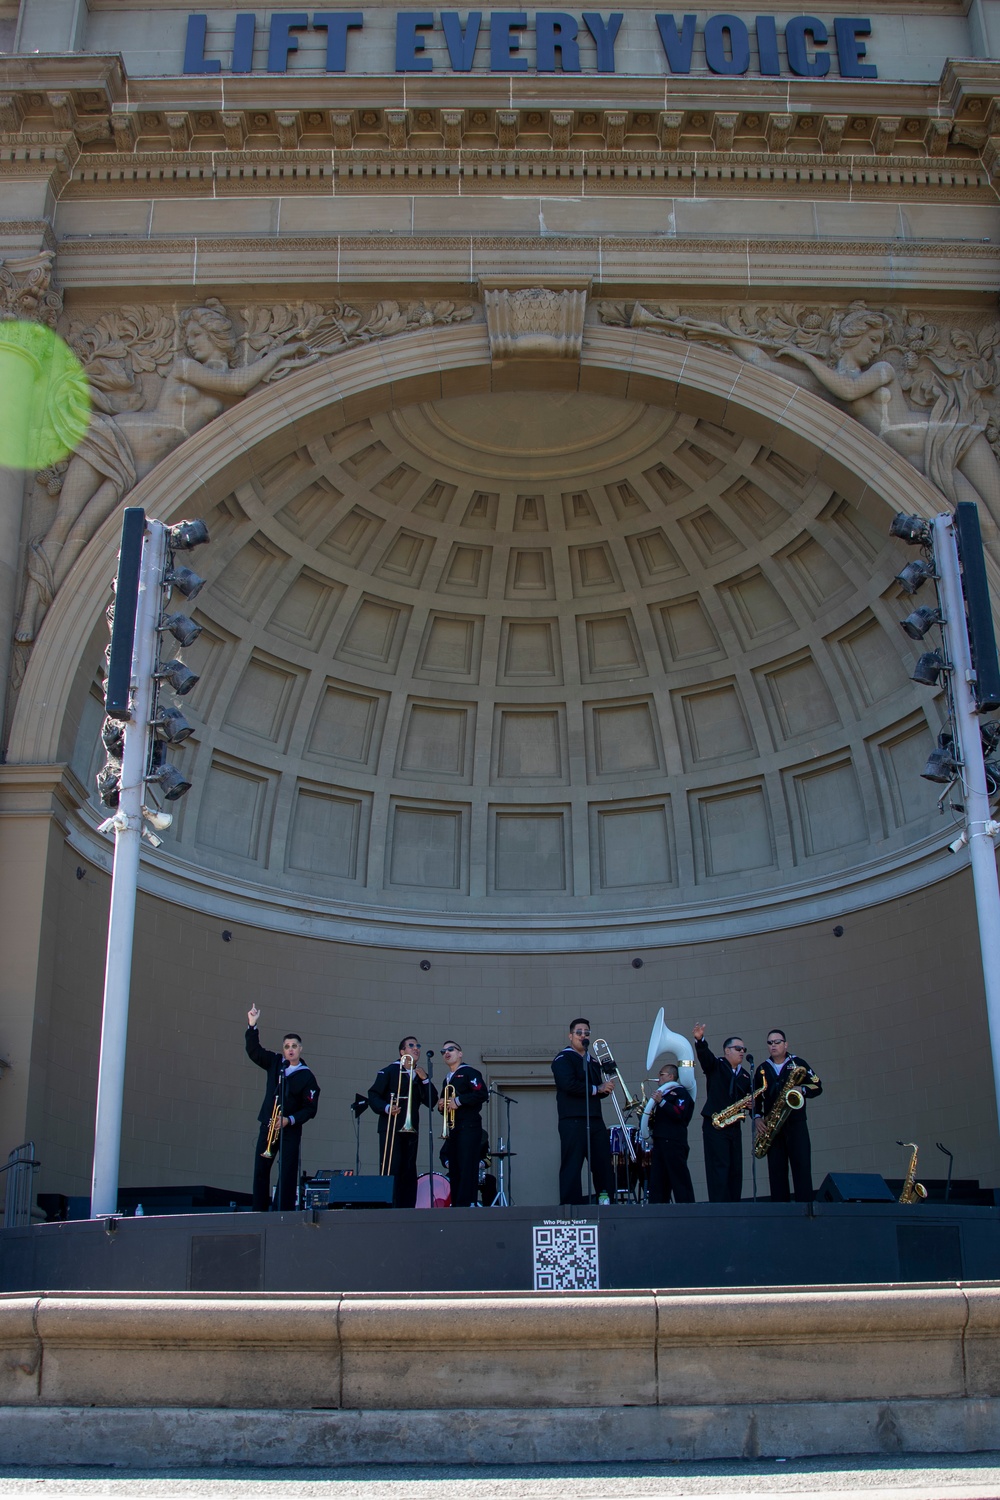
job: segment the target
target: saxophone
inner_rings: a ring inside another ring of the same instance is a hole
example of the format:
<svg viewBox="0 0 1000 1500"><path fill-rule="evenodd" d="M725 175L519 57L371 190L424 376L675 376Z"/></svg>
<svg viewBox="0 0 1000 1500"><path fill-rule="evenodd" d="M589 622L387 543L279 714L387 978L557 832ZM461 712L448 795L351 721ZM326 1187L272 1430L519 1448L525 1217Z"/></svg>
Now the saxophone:
<svg viewBox="0 0 1000 1500"><path fill-rule="evenodd" d="M928 1190L924 1185L916 1180L916 1176L918 1156L918 1145L914 1143L905 1143L900 1140L896 1144L903 1145L911 1151L911 1155L901 1193L898 1202L902 1204L911 1204L928 1198Z"/></svg>
<svg viewBox="0 0 1000 1500"><path fill-rule="evenodd" d="M745 1118L750 1114L753 1103L759 1095L764 1092L764 1085L750 1094L735 1101L720 1111L711 1116L712 1125L717 1129L724 1129L733 1124L742 1124Z"/></svg>
<svg viewBox="0 0 1000 1500"><path fill-rule="evenodd" d="M802 1085L811 1080L809 1070L798 1065L792 1067L772 1107L760 1123L753 1146L754 1155L759 1158L766 1156L776 1137L786 1123L791 1113L803 1108L806 1103Z"/></svg>

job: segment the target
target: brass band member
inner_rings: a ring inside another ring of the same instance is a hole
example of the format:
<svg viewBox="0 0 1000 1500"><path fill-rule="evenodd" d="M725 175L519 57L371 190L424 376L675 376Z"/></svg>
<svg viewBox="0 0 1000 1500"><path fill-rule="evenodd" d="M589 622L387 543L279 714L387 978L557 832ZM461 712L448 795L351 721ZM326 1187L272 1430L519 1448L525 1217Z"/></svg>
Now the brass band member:
<svg viewBox="0 0 1000 1500"><path fill-rule="evenodd" d="M431 1109L437 1102L437 1091L427 1080L427 1073L419 1066L420 1044L413 1036L406 1036L399 1043L399 1059L379 1071L367 1095L369 1106L375 1113L378 1124L379 1160L386 1163L383 1171L394 1178L393 1207L415 1207L417 1188L417 1156L419 1137L419 1110L422 1104ZM412 1097L403 1060L405 1056L413 1060ZM391 1152L386 1162L387 1133L391 1131L394 1116L395 1120ZM412 1131L404 1130L409 1105Z"/></svg>
<svg viewBox="0 0 1000 1500"><path fill-rule="evenodd" d="M766 1157L771 1201L790 1202L788 1177L791 1169L794 1201L806 1203L812 1201L811 1146L805 1108L790 1111L785 1122L774 1138ZM769 1056L756 1070L753 1087L765 1087L756 1125L757 1131L776 1103L790 1072L797 1067L806 1070L807 1077L799 1086L806 1099L818 1097L822 1092L822 1084L804 1059L789 1052L784 1031L779 1028L771 1028L767 1037Z"/></svg>
<svg viewBox="0 0 1000 1500"><path fill-rule="evenodd" d="M601 1067L589 1054L591 1025L585 1018L575 1018L570 1027L569 1043L553 1060L551 1067L555 1080L561 1155L559 1179L560 1204L583 1204L582 1167L588 1154L599 1203L607 1204L614 1189L614 1174L611 1157L609 1133L602 1116L601 1101L614 1090L614 1076L606 1079Z"/></svg>
<svg viewBox="0 0 1000 1500"><path fill-rule="evenodd" d="M704 1153L709 1202L737 1202L741 1200L743 1178L742 1119L721 1129L712 1126L712 1116L747 1096L751 1089L751 1078L742 1065L747 1050L741 1037L732 1035L725 1040L722 1057L714 1054L704 1039L706 1026L701 1021L692 1028L698 1058L707 1081L706 1100L702 1110Z"/></svg>
<svg viewBox="0 0 1000 1500"><path fill-rule="evenodd" d="M464 1064L462 1050L456 1042L448 1041L440 1049L447 1071L437 1109L445 1114L445 1089L454 1090L448 1096L448 1152L447 1167L451 1190L451 1207L471 1206L477 1201L479 1190L479 1166L483 1130L481 1111L488 1098L488 1091L482 1074L472 1066Z"/></svg>
<svg viewBox="0 0 1000 1500"><path fill-rule="evenodd" d="M651 1112L649 1128L652 1141L649 1196L649 1204L668 1203L672 1195L675 1203L694 1203L695 1197L688 1165L688 1125L694 1114L694 1101L687 1089L679 1083L679 1069L674 1064L664 1064L658 1072L658 1086L652 1096L655 1106Z"/></svg>
<svg viewBox="0 0 1000 1500"><path fill-rule="evenodd" d="M252 1207L254 1211L267 1211L270 1201L270 1176L275 1157L279 1158L278 1210L287 1211L295 1209L298 1180L302 1126L316 1115L320 1090L314 1075L301 1056L302 1042L298 1033L284 1035L281 1054L273 1052L261 1046L257 1025L261 1011L255 1006L249 1010L245 1041L246 1051L251 1061L267 1071L267 1086L258 1117L260 1125L254 1160Z"/></svg>

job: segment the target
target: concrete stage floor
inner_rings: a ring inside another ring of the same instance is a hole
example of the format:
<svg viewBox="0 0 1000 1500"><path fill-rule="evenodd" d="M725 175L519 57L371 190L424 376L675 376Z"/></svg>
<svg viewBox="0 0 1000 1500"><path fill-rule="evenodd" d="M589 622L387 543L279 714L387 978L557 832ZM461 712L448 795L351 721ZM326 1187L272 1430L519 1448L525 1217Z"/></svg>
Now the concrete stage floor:
<svg viewBox="0 0 1000 1500"><path fill-rule="evenodd" d="M1000 1208L881 1204L707 1204L574 1209L514 1208L491 1210L330 1210L277 1214L174 1215L47 1224L0 1232L0 1291L415 1292L669 1288L990 1280L1000 1265ZM545 1256L545 1230L566 1229L567 1253ZM578 1228L595 1238L596 1246L572 1245Z"/></svg>

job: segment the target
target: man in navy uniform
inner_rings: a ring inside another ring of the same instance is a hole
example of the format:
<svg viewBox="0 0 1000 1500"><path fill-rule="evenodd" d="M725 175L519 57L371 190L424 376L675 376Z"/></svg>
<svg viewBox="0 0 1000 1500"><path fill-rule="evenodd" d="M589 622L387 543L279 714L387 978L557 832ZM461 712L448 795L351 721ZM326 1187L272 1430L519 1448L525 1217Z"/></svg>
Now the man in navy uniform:
<svg viewBox="0 0 1000 1500"><path fill-rule="evenodd" d="M482 1074L472 1066L464 1064L462 1048L454 1041L449 1039L440 1049L447 1071L437 1109L444 1113L444 1089L450 1086L455 1092L450 1102L454 1108L448 1136L448 1156L447 1165L451 1190L451 1207L473 1206L478 1198L482 1132L482 1108L488 1097L488 1090Z"/></svg>
<svg viewBox="0 0 1000 1500"><path fill-rule="evenodd" d="M590 1022L583 1017L571 1021L568 1045L554 1058L551 1067L556 1083L556 1096L561 1152L559 1183L560 1204L580 1204L584 1202L581 1183L583 1161L588 1158L599 1203L607 1204L615 1187L608 1130L602 1117L601 1100L614 1090L614 1077L606 1079L600 1065L589 1056Z"/></svg>
<svg viewBox="0 0 1000 1500"><path fill-rule="evenodd" d="M261 1046L258 1029L259 1010L255 1005L249 1012L245 1041L246 1051L251 1061L267 1072L266 1092L258 1116L260 1126L254 1162L252 1207L256 1211L266 1211L270 1204L270 1179L274 1156L279 1159L278 1210L285 1211L295 1209L299 1171L302 1126L316 1115L320 1090L312 1070L301 1058L302 1042L298 1033L287 1033L283 1039L281 1054L273 1052ZM279 1131L270 1157L265 1156L271 1120L276 1104L279 1110Z"/></svg>
<svg viewBox="0 0 1000 1500"><path fill-rule="evenodd" d="M393 1207L415 1207L417 1191L417 1159L419 1136L419 1108L425 1104L429 1110L437 1103L437 1092L427 1080L427 1073L419 1066L420 1044L413 1036L405 1036L399 1043L399 1060L380 1070L367 1095L369 1105L377 1117L380 1170L394 1178ZM406 1117L410 1084L406 1073L410 1065L413 1070L410 1110L412 1133L402 1131ZM391 1131L393 1140L392 1150L386 1163L386 1139ZM412 1058L412 1063L404 1067L404 1057Z"/></svg>
<svg viewBox="0 0 1000 1500"><path fill-rule="evenodd" d="M710 1202L739 1202L742 1196L743 1169L741 1124L745 1116L721 1129L713 1126L711 1117L748 1096L751 1090L751 1080L743 1065L747 1047L738 1035L726 1038L721 1057L714 1054L704 1039L706 1026L700 1022L693 1027L697 1055L707 1081L706 1100L702 1110L706 1178ZM747 1115L751 1107L747 1100Z"/></svg>
<svg viewBox="0 0 1000 1500"><path fill-rule="evenodd" d="M782 1128L774 1137L766 1155L771 1202L790 1202L788 1177L791 1170L794 1201L804 1203L812 1201L811 1148L805 1105L800 1110L791 1110ZM789 1052L785 1034L780 1028L770 1028L767 1039L769 1057L756 1069L754 1088L765 1088L755 1129L760 1130L763 1120L774 1106L789 1075L796 1067L806 1069L806 1079L797 1086L808 1100L822 1094L822 1082L802 1058Z"/></svg>
<svg viewBox="0 0 1000 1500"><path fill-rule="evenodd" d="M678 1067L665 1063L659 1070L657 1087L651 1098L656 1102L650 1114L649 1127L652 1145L649 1198L650 1204L668 1203L672 1195L675 1203L691 1203L695 1201L693 1186L687 1163L689 1153L688 1126L694 1114L694 1101L689 1091L680 1084Z"/></svg>

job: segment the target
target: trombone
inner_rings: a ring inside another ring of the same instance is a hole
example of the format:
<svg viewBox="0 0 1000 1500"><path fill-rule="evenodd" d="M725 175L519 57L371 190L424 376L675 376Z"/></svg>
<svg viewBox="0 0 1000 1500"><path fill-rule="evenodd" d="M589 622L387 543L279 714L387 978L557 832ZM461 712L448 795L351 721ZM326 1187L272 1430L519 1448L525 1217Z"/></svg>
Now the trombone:
<svg viewBox="0 0 1000 1500"><path fill-rule="evenodd" d="M390 1125L387 1131L380 1171L380 1175L387 1175L391 1166L398 1119L398 1113L391 1112L401 1108L404 1085L404 1072L407 1078L406 1091L406 1114L404 1124L398 1128L400 1133L414 1133L415 1128L412 1121L413 1085L415 1070L415 1059L410 1053L404 1053L400 1060L400 1068L397 1088L392 1101L392 1108L390 1112Z"/></svg>
<svg viewBox="0 0 1000 1500"><path fill-rule="evenodd" d="M609 1096L620 1124L628 1153L632 1161L636 1160L635 1148L631 1138L626 1115L641 1106L641 1102L631 1094L619 1070L606 1040L602 1038L592 1040L591 1051L602 1070L608 1077L615 1075L624 1092L626 1101L624 1111L613 1089Z"/></svg>

